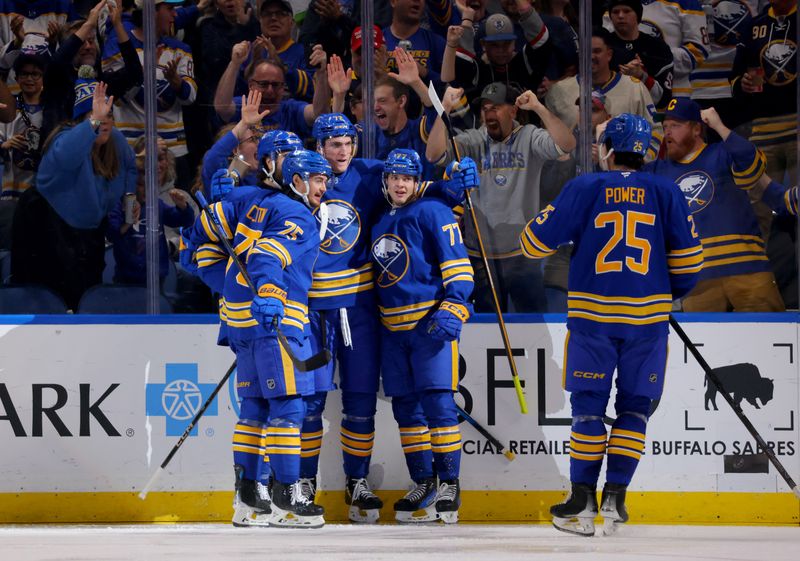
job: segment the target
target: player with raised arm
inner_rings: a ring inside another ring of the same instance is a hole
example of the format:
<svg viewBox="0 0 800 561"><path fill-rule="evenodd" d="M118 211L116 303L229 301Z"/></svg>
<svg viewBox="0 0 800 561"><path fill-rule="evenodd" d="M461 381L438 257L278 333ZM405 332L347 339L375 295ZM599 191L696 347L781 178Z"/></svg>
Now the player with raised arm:
<svg viewBox="0 0 800 561"><path fill-rule="evenodd" d="M600 162L606 172L583 175L568 182L556 199L528 224L519 239L525 256L536 260L553 254L559 245L574 242L568 285L567 341L565 346L564 389L571 392L572 426L570 446L570 493L566 501L550 508L556 529L591 537L598 512L596 487L604 457L607 461L605 486L602 493L600 512L604 519L604 531L609 534L628 519L624 497L644 449L646 428L652 401L661 397L666 369L668 322L673 300L687 293L696 284L703 262L703 250L682 192L672 181L640 171L651 137L650 125L641 117L626 112L610 120L599 136ZM616 369L616 417L607 436L604 420Z"/></svg>
<svg viewBox="0 0 800 561"><path fill-rule="evenodd" d="M377 221L372 230L372 258L374 262L381 323L382 356L381 363L384 392L390 396L408 469L416 486L394 505L397 520L405 524L441 520L447 523L457 523L460 504L460 473L461 439L454 393L458 388L458 341L463 323L470 317L469 298L473 288L473 272L458 225L448 205L431 198L419 198L422 166L417 152L406 149L394 149L386 160L383 173L383 191L391 206ZM478 186L478 175L474 172L468 180L467 188Z"/></svg>

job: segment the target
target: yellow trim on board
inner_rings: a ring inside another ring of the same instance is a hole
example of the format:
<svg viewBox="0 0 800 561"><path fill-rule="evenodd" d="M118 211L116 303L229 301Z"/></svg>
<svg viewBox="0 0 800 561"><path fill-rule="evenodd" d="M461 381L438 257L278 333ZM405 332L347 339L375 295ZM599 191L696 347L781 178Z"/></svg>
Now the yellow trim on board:
<svg viewBox="0 0 800 561"><path fill-rule="evenodd" d="M134 493L0 493L0 524L59 523L122 523L231 522L233 491L210 492L151 492L144 502ZM663 524L800 525L800 505L792 493L628 492L627 504L632 523ZM550 523L549 506L565 499L566 491L462 491L462 506L459 512L460 521L468 522L505 523ZM316 501L326 508L326 522L346 522L347 512L342 491L319 491ZM376 493L389 505L404 495L404 491L380 491ZM381 513L382 521L394 521L392 506L384 506Z"/></svg>

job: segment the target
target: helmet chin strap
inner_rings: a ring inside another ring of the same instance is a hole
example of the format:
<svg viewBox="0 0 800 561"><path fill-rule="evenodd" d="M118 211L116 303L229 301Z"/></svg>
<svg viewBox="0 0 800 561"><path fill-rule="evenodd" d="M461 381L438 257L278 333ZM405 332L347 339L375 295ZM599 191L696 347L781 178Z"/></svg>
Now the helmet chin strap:
<svg viewBox="0 0 800 561"><path fill-rule="evenodd" d="M279 184L274 177L274 173L276 169L276 164L274 160L270 158L271 165L269 170L266 166L262 165L262 171L265 173L267 180L264 182L271 187L280 188Z"/></svg>
<svg viewBox="0 0 800 561"><path fill-rule="evenodd" d="M614 149L612 147L610 150L606 151L607 150L604 144L599 145L599 165L602 171L609 171L608 158L614 153Z"/></svg>
<svg viewBox="0 0 800 561"><path fill-rule="evenodd" d="M309 208L312 208L308 198L308 194L310 193L310 187L307 179L303 178L303 182L306 187L305 193L298 191L292 179L291 186L292 191L300 197L305 205Z"/></svg>

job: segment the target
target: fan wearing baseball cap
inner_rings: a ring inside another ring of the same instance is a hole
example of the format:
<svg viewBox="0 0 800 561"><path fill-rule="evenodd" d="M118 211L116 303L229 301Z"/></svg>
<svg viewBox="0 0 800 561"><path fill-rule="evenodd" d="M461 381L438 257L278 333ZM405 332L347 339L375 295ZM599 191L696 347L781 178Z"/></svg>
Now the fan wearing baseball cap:
<svg viewBox="0 0 800 561"><path fill-rule="evenodd" d="M765 252L765 246L748 195L766 169L764 154L751 143L726 127L713 108L701 111L697 102L687 98L673 98L667 105L664 115L664 142L668 158L648 163L643 170L674 180L686 199L695 226L704 247L704 264L698 284L682 301L684 312L723 312L731 310L745 312L784 311L784 303L779 292ZM704 124L716 132L724 142L707 144L702 136Z"/></svg>
<svg viewBox="0 0 800 561"><path fill-rule="evenodd" d="M491 82L513 83L524 89L536 90L543 78L551 52L549 33L541 18L533 8L529 0L516 0L516 5L520 16L519 20L526 42L521 50L515 51L517 37L511 19L503 13L494 14L488 17L481 26L479 37L486 61L476 54L474 44L474 33L471 20L464 18L461 26L451 26L448 30L446 47L442 69L442 80L465 89L468 99L473 98Z"/></svg>

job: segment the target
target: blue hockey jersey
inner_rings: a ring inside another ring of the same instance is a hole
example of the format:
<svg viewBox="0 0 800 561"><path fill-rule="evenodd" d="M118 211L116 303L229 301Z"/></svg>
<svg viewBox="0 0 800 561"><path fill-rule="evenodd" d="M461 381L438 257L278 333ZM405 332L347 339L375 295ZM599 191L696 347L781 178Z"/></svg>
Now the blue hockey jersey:
<svg viewBox="0 0 800 561"><path fill-rule="evenodd" d="M383 162L378 160L354 159L346 171L337 176L323 197L328 209L328 222L325 238L320 245L320 252L314 268L313 280L309 296L309 307L318 310L334 309L362 304L370 305L374 304L374 276L369 244L372 226L388 206L382 190ZM447 190L445 181L433 182L424 182L419 186L418 197L429 196L444 200L446 204L459 204ZM313 212L318 219L318 208Z"/></svg>
<svg viewBox="0 0 800 561"><path fill-rule="evenodd" d="M260 296L275 296L285 300L285 316L281 323L283 334L301 340L305 338L308 321L308 293L311 282L311 274L319 246L319 230L309 210L302 204L274 190L246 187L237 189L237 196L212 205L212 209L219 218L225 233L236 253L246 264L247 270ZM222 321L227 324L231 337L250 338L271 336L252 316L250 309L253 294L233 261L228 258L220 312ZM207 214L203 212L186 234L190 242L198 248L196 255L198 270L216 266L225 255L214 248L219 239Z"/></svg>
<svg viewBox="0 0 800 561"><path fill-rule="evenodd" d="M556 199L528 223L520 237L521 249L526 257L537 259L553 254L559 245L572 241L574 245L568 280L568 328L619 337L651 337L665 334L672 301L688 293L697 281L703 262L703 251L683 196L672 182L648 173L615 171L584 175L569 181Z"/></svg>
<svg viewBox="0 0 800 561"><path fill-rule="evenodd" d="M446 204L428 197L386 212L373 227L371 255L375 265L375 280L382 324L391 331L407 331L412 329L445 299L455 304L464 318L469 317L467 302L473 288L473 272L459 228L451 210Z"/></svg>
<svg viewBox="0 0 800 561"><path fill-rule="evenodd" d="M765 247L747 192L754 186L763 173L766 165L765 157L754 145L732 132L725 142L702 146L700 151L682 161L658 160L645 165L643 169L672 180L680 187L695 221L704 249L704 265L700 279L707 279L770 270Z"/></svg>

